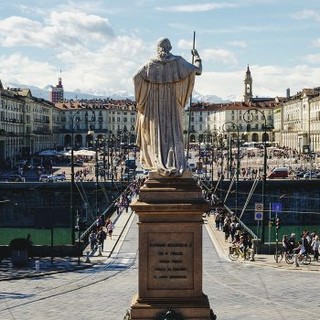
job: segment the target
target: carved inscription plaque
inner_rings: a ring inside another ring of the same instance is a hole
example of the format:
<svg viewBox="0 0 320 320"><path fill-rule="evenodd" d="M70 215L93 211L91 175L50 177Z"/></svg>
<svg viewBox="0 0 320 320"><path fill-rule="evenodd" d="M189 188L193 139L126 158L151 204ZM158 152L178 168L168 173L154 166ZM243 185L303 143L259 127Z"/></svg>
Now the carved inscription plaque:
<svg viewBox="0 0 320 320"><path fill-rule="evenodd" d="M172 232L155 233L153 232L148 234L148 260L147 264L148 272L148 288L151 289L193 289L194 283L194 234L191 232L184 232L180 233Z"/></svg>

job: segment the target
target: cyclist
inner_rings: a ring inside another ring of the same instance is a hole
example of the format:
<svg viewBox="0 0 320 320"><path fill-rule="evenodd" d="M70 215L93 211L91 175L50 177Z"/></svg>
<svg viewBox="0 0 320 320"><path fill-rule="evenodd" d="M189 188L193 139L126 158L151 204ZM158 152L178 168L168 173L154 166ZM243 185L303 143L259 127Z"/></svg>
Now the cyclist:
<svg viewBox="0 0 320 320"><path fill-rule="evenodd" d="M289 245L288 236L286 235L284 235L282 239L282 248L285 255L288 253L289 253L290 243Z"/></svg>
<svg viewBox="0 0 320 320"><path fill-rule="evenodd" d="M294 248L293 251L298 253L296 253L294 254L294 258L295 266L299 268L298 259L302 258L302 257L306 252L306 250L304 246L302 241L299 241L298 243L298 247Z"/></svg>
<svg viewBox="0 0 320 320"><path fill-rule="evenodd" d="M289 239L288 240L289 247L288 248L290 253L293 252L294 247L295 249L295 245L296 239L295 241L296 236L295 233L292 233Z"/></svg>
<svg viewBox="0 0 320 320"><path fill-rule="evenodd" d="M244 260L246 257L246 252L247 246L246 239L244 235L239 233L239 239L237 236L235 239L232 243L234 246L238 247L243 254Z"/></svg>

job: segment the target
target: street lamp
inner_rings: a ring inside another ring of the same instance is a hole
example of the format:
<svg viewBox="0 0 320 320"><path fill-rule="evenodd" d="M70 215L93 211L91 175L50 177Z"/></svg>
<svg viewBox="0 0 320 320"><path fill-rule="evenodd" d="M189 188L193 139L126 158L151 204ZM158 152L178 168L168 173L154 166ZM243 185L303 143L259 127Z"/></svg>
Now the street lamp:
<svg viewBox="0 0 320 320"><path fill-rule="evenodd" d="M98 168L98 146L99 140L97 136L93 141L95 145L95 183L95 188L96 186L95 193L95 198L96 212L96 216L100 215L99 214L98 209L98 177L99 173ZM93 138L95 133L93 129L90 127L87 133L87 135L92 137Z"/></svg>
<svg viewBox="0 0 320 320"><path fill-rule="evenodd" d="M210 132L211 142L210 140L211 146L211 169L211 179L213 182L213 169L214 151L214 140L218 141L217 142L217 155L216 153L217 159L217 164L218 162L218 156L219 144L220 146L220 152L222 148L222 134L220 130L216 129L211 129ZM221 151L220 168L221 174L222 176L223 170L223 155Z"/></svg>
<svg viewBox="0 0 320 320"><path fill-rule="evenodd" d="M237 133L237 159L236 174L236 178L237 182L239 181L240 165L240 130L239 126L235 123L230 121L226 121L228 122L223 123L222 128L223 131L230 132L235 129L236 129ZM230 127L231 124L231 129ZM226 127L227 126L229 127Z"/></svg>
<svg viewBox="0 0 320 320"><path fill-rule="evenodd" d="M254 116L252 112L253 111L259 112L263 117L264 123L264 129L263 140L264 150L263 167L263 171L262 192L262 197L263 211L265 211L266 205L266 186L267 166L267 145L266 141L267 133L267 120L265 114L260 110L255 108L251 108L244 113L243 116L244 121L248 123L252 123L254 120ZM261 224L262 222L261 237L261 242L263 245L264 241L264 215L262 211L262 217Z"/></svg>
<svg viewBox="0 0 320 320"><path fill-rule="evenodd" d="M71 228L72 232L71 234L72 244L76 243L75 242L74 222L75 222L73 211L73 197L74 181L75 183L74 176L74 119L76 115L81 111L79 110L78 110L72 115L71 120L71 175L70 194L70 210Z"/></svg>
<svg viewBox="0 0 320 320"><path fill-rule="evenodd" d="M235 123L230 121L228 121L224 123L223 124L222 126L223 132L225 128L227 132L230 132L230 125L232 126L231 129L236 129L237 133L237 156L236 175L236 198L235 209L235 213L237 216L238 208L238 187L240 168L240 130L239 126ZM226 129L225 126L228 126Z"/></svg>

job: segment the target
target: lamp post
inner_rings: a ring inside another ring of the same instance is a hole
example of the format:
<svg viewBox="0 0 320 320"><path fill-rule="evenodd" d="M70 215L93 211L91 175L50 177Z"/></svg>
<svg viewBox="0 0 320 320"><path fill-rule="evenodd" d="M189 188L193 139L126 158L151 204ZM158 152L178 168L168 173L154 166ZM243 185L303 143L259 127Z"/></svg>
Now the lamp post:
<svg viewBox="0 0 320 320"><path fill-rule="evenodd" d="M230 132L230 127L226 128L225 127L225 126L230 125L232 126L231 130L236 129L237 133L237 157L236 174L236 178L237 182L239 181L240 165L240 130L239 126L235 123L230 121L228 121L224 123L223 122L222 129L224 131Z"/></svg>
<svg viewBox="0 0 320 320"><path fill-rule="evenodd" d="M72 115L71 120L71 175L70 194L70 210L71 228L72 232L71 234L72 244L76 243L75 242L74 222L75 222L73 210L73 197L74 181L75 183L74 176L74 119L76 115L81 111L79 110L78 110Z"/></svg>
<svg viewBox="0 0 320 320"><path fill-rule="evenodd" d="M212 159L211 163L212 165L211 172L211 179L213 182L213 169L214 151L214 140L218 141L216 146L217 150L216 156L217 158L217 164L218 162L218 154L219 146L220 144L220 149L222 148L221 144L221 140L222 134L220 130L216 129L212 129L210 133L211 137L212 152L211 150ZM221 155L220 167L221 175L223 171L222 156L222 152Z"/></svg>
<svg viewBox="0 0 320 320"><path fill-rule="evenodd" d="M224 127L227 126L231 125L233 130L235 128L237 132L237 156L236 175L236 198L235 209L235 213L237 216L238 210L238 185L239 181L240 165L240 130L239 126L235 123L230 121L226 121L222 126L223 131L224 129ZM229 127L228 127L226 131L229 131Z"/></svg>
<svg viewBox="0 0 320 320"><path fill-rule="evenodd" d="M113 163L114 149L115 139L114 134L110 131L109 130L108 137L108 175L108 179L110 179L110 174L111 176L111 188L113 188L114 173L113 170Z"/></svg>
<svg viewBox="0 0 320 320"><path fill-rule="evenodd" d="M261 224L262 222L261 235L261 242L263 245L264 241L264 213L266 206L266 186L267 166L267 145L266 141L267 131L267 120L265 114L260 110L255 108L251 108L244 113L243 116L244 121L248 123L252 123L254 121L252 111L255 111L260 113L263 117L264 125L263 144L264 148L263 169L262 191L262 202L263 206L262 213L262 217Z"/></svg>
<svg viewBox="0 0 320 320"><path fill-rule="evenodd" d="M98 146L99 140L97 136L95 140L94 138L93 140L95 147L95 200L96 212L96 216L100 215L99 214L98 205L98 179L99 174L98 165ZM95 133L93 129L90 127L88 132L87 135L92 137L93 138Z"/></svg>

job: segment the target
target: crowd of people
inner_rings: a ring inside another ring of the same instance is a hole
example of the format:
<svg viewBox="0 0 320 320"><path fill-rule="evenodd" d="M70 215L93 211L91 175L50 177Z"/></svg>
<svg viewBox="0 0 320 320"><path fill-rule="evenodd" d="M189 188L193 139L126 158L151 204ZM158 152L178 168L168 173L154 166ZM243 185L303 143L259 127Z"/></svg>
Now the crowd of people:
<svg viewBox="0 0 320 320"><path fill-rule="evenodd" d="M231 177L234 175L237 169L237 151L234 147L231 154L228 150L224 149L211 150L210 148L198 150L194 148L192 150L194 156L198 161L194 172L208 177L212 175L215 177L223 179ZM274 168L280 166L285 166L289 168L289 174L291 179L299 179L299 176L295 173L307 169L311 166L320 169L319 159L313 154L308 154L300 153L295 149L280 146L267 148L267 171L269 172ZM239 178L245 180L253 180L258 177L262 180L263 174L263 162L264 150L260 148L241 148L240 155L240 174Z"/></svg>
<svg viewBox="0 0 320 320"><path fill-rule="evenodd" d="M298 262L301 257L306 254L313 255L313 259L315 262L319 262L320 244L319 235L315 231L311 233L305 229L297 240L295 233L292 233L289 238L288 235L284 235L282 239L282 248L285 254L295 253L295 262L296 266L299 266Z"/></svg>
<svg viewBox="0 0 320 320"><path fill-rule="evenodd" d="M97 218L88 238L89 244L91 250L91 254L94 254L98 249L98 255L102 256L101 255L104 250L104 241L108 238L112 241L112 237L114 228L114 221L112 221L110 217L104 218L104 215L99 215ZM117 215L121 214L124 210L128 213L129 206L132 200L138 193L140 189L144 182L144 178L139 178L132 182L120 195L115 203L115 210Z"/></svg>
<svg viewBox="0 0 320 320"><path fill-rule="evenodd" d="M252 239L248 232L244 230L240 223L236 219L234 214L230 213L221 207L217 207L213 213L214 215L215 226L216 230L223 231L224 235L225 242L229 242L231 245L231 247L238 247L244 254L244 258L247 258L249 256L246 254L248 250L252 249ZM253 255L252 258L253 260Z"/></svg>

